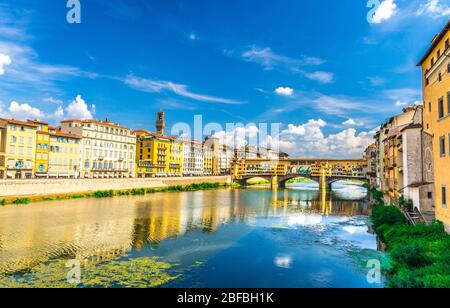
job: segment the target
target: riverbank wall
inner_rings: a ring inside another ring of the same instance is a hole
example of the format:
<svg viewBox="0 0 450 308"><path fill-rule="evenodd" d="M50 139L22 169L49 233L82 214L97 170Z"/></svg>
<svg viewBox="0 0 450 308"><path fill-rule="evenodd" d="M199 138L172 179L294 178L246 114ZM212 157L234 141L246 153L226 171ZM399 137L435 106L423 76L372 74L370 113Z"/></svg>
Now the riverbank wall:
<svg viewBox="0 0 450 308"><path fill-rule="evenodd" d="M24 180L0 180L0 199L4 198L21 197L31 197L52 195L65 194L86 193L98 191L111 190L116 191L134 189L139 189L143 188L148 189L155 188L153 189L165 188L175 186L185 186L193 184L210 183L231 184L231 176L217 176L215 177L193 177L171 178L126 179L54 179Z"/></svg>

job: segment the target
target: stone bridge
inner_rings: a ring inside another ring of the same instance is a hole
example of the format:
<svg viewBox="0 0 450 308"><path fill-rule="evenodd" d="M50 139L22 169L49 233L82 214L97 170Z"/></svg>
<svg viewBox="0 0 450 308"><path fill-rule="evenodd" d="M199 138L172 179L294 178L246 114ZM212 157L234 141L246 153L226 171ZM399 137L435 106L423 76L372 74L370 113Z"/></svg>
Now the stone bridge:
<svg viewBox="0 0 450 308"><path fill-rule="evenodd" d="M270 181L272 187L285 186L287 181L297 178L307 178L319 183L320 189L330 189L333 182L344 180L356 180L368 183L366 171L367 165L366 161L362 159L287 159L273 160L251 159L238 161L233 165L232 174L232 178L234 182L243 185L247 185L247 181L253 178L262 178Z"/></svg>

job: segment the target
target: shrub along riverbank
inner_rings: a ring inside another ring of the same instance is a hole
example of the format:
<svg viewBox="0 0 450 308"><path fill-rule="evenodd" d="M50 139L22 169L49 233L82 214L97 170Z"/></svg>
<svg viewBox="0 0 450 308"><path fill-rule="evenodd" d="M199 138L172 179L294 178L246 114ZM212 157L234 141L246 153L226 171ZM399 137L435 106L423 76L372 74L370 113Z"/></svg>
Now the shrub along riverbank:
<svg viewBox="0 0 450 308"><path fill-rule="evenodd" d="M395 288L448 288L450 285L450 236L445 231L442 223L436 222L431 225L410 225L399 208L393 205L386 205L382 198L382 194L378 191L374 190L372 193L377 205L373 208L372 217L373 228L380 239L386 246L387 251L391 258L392 262L392 267L388 276L388 287Z"/></svg>
<svg viewBox="0 0 450 308"><path fill-rule="evenodd" d="M25 198L20 198L0 199L0 207L9 204L21 205L35 202L63 200L89 198L111 198L115 196L141 196L149 194L171 192L183 192L218 189L229 187L234 187L235 185L216 183L202 183L198 184L192 184L185 186L172 186L161 188L145 188L121 190L116 191L112 190L99 191L83 193L46 196L40 196Z"/></svg>

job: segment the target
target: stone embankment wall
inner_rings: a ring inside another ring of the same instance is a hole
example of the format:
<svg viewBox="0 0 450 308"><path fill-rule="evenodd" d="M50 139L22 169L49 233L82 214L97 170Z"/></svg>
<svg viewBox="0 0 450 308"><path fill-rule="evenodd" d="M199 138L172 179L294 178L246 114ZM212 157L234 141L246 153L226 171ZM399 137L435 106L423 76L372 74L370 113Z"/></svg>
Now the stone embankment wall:
<svg viewBox="0 0 450 308"><path fill-rule="evenodd" d="M199 177L177 178L162 178L140 179L50 179L28 180L0 180L0 197L31 196L39 196L65 194L92 192L103 190L124 190L136 188L161 188L180 185L184 186L192 184L207 183L212 183L231 184L231 176L220 176L216 177Z"/></svg>

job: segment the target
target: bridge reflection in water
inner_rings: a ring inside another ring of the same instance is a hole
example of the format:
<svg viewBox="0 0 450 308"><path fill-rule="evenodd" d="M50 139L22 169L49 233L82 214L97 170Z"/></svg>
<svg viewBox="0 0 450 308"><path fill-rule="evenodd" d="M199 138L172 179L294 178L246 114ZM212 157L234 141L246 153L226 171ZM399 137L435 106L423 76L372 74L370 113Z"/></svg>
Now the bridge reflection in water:
<svg viewBox="0 0 450 308"><path fill-rule="evenodd" d="M71 200L37 204L27 207L18 207L6 206L0 210L0 275L28 269L51 260L65 259L77 259L95 263L119 258L139 250L150 247L157 252L162 242L190 235L208 237L225 225L234 224L248 225L257 218L267 218L312 213L320 215L355 216L368 215L371 207L357 200L340 200L338 195L329 192L285 190L243 190L223 189L225 190L157 194L139 197L119 197L111 199L103 199Z"/></svg>
<svg viewBox="0 0 450 308"><path fill-rule="evenodd" d="M272 204L275 208L284 208L291 213L298 211L302 212L327 215L351 217L361 215L366 216L370 214L370 206L363 199L349 200L341 199L338 193L330 190L322 189L310 192L310 198L302 199L302 192L293 192L287 189L279 190L274 188Z"/></svg>

